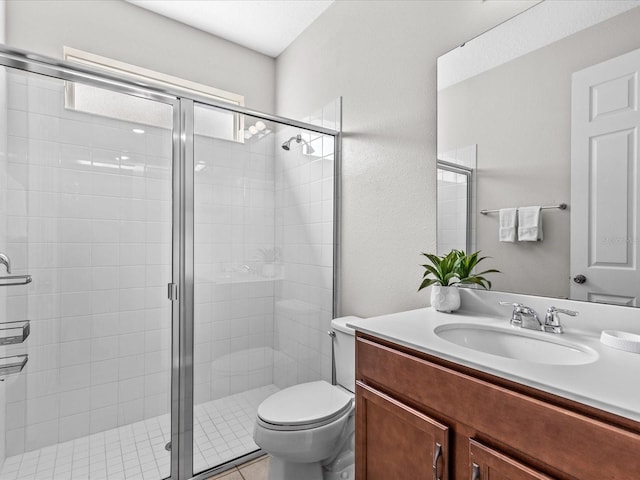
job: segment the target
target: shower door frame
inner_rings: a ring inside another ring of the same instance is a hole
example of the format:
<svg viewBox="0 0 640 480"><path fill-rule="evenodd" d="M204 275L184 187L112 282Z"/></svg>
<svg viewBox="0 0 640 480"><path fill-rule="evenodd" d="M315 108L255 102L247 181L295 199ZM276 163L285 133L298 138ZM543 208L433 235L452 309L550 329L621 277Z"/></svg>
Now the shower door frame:
<svg viewBox="0 0 640 480"><path fill-rule="evenodd" d="M193 473L193 422L194 276L194 107L195 103L207 105L238 114L245 115L334 137L333 299L332 314L334 318L339 315L339 287L341 195L341 132L300 121L261 112L209 98L144 84L138 81L118 77L113 74L0 44L0 65L11 68L71 82L75 81L89 85L170 105L173 109L172 122L172 281L168 285L167 299L172 302L171 393L171 475L170 480L205 479L221 467L217 466L200 473Z"/></svg>
<svg viewBox="0 0 640 480"><path fill-rule="evenodd" d="M473 227L472 221L473 209L473 180L474 170L468 167L443 160L438 159L436 163L436 170L441 170L450 172L465 176L466 178L466 212L465 227L466 231L465 236L465 250L470 253L473 249L472 229Z"/></svg>

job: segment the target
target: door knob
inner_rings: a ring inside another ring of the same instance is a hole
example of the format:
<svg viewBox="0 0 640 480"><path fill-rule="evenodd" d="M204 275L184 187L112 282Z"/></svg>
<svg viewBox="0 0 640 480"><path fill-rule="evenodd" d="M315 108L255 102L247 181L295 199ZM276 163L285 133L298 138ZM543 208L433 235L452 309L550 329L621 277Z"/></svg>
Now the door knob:
<svg viewBox="0 0 640 480"><path fill-rule="evenodd" d="M578 284L582 284L586 282L587 278L584 275L580 274L573 278L573 281Z"/></svg>

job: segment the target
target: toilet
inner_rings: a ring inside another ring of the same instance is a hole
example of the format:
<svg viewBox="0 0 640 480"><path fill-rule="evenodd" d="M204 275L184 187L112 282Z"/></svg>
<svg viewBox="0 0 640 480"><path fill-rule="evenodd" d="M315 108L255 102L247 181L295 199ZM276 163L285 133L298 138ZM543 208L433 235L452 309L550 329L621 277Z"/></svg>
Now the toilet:
<svg viewBox="0 0 640 480"><path fill-rule="evenodd" d="M268 480L354 480L355 382L355 331L345 324L359 317L342 317L332 321L331 325L333 338L336 385L323 380L299 384L282 390L265 399L258 407L256 423L254 427L254 441L264 451L272 455Z"/></svg>

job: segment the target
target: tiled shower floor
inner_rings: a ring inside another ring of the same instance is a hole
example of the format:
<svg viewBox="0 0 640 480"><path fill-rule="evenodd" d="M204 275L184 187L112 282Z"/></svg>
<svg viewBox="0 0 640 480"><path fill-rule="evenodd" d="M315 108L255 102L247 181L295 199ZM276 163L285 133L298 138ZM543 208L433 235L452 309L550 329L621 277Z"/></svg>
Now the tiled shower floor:
<svg viewBox="0 0 640 480"><path fill-rule="evenodd" d="M163 415L78 439L7 458L0 472L0 480L158 480L169 476L170 458L165 446L170 439L170 415ZM273 384L197 405L194 409L194 471L199 472L258 449L252 439L253 426L258 405L265 398L278 390Z"/></svg>

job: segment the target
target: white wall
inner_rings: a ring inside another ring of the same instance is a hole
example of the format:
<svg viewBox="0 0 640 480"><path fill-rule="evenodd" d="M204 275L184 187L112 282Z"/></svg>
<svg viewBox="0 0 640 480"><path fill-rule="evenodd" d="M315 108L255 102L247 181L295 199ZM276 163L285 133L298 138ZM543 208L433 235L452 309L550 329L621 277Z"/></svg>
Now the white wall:
<svg viewBox="0 0 640 480"><path fill-rule="evenodd" d="M423 306L428 302L427 292L416 293L421 276L420 251L435 252L436 246L436 168L436 58L461 43L536 3L532 1L481 2L477 1L377 1L373 2L338 0L276 59L276 112L281 115L299 117L338 96L343 96L342 263L341 313L368 316Z"/></svg>
<svg viewBox="0 0 640 480"><path fill-rule="evenodd" d="M120 0L27 0L8 0L7 5L7 31L6 44L35 52L62 59L62 47L68 46L240 94L245 96L245 105L256 110L274 111L275 66L272 58L187 26Z"/></svg>

